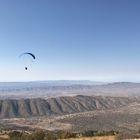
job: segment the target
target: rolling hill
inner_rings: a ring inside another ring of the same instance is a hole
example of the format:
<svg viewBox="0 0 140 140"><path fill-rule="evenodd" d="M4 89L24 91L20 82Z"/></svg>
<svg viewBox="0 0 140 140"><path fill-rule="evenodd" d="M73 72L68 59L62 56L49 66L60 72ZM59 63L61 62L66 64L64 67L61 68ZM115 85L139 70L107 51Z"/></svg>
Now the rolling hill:
<svg viewBox="0 0 140 140"><path fill-rule="evenodd" d="M57 81L41 82L37 81L39 82L18 82L4 83L0 83L0 99L8 99L35 98L40 98L47 99L51 97L66 96L84 95L88 96L86 95L93 96L91 95L97 96L101 95L102 96L118 96L122 97L131 96L139 96L140 94L140 83L131 83L127 82L111 83L109 84L105 83L101 83L86 81Z"/></svg>

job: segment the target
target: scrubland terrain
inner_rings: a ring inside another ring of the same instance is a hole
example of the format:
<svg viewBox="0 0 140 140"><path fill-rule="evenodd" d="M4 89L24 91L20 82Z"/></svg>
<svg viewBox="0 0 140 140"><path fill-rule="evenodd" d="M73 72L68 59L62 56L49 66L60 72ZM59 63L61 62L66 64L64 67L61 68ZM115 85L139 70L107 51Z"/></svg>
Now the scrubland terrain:
<svg viewBox="0 0 140 140"><path fill-rule="evenodd" d="M1 95L0 102L0 130L13 131L13 130L28 131L34 131L38 130L49 131L66 131L74 133L79 133L91 130L100 132L105 131L114 131L122 134L131 135L135 135L139 136L140 128L140 95L139 97L140 89L140 83L117 83L102 85L77 85L79 84L74 85L70 84L62 85L54 85L56 86L48 85L46 87L46 83L41 84L35 83L27 86L26 83L22 83L17 86L13 85L7 87L4 82L3 86L0 85L0 91ZM24 94L28 92L30 94ZM27 95L27 97L23 96Z"/></svg>
<svg viewBox="0 0 140 140"><path fill-rule="evenodd" d="M78 132L88 130L97 130L104 131L102 130L108 131L113 130L123 132L138 132L140 124L140 97L117 97L87 96L80 95L72 97L63 97L51 98L46 100L42 99L33 99L11 100L0 100L0 115L1 119L0 126L1 129L14 129L12 128L21 129L27 129L32 130L36 129L53 130L51 131L60 130L65 130L74 132Z"/></svg>
<svg viewBox="0 0 140 140"><path fill-rule="evenodd" d="M71 138L67 140L115 140L115 136L105 136L101 137L96 137L82 138ZM66 140L66 139L65 138L65 140Z"/></svg>

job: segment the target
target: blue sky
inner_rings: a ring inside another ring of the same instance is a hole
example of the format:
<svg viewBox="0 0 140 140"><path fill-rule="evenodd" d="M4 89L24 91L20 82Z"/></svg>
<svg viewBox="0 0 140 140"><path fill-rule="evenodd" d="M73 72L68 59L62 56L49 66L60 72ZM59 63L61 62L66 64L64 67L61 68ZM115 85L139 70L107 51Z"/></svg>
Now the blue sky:
<svg viewBox="0 0 140 140"><path fill-rule="evenodd" d="M131 81L140 82L140 7L140 0L61 0L0 0L0 57L1 61L0 74L0 81L21 81L44 80L62 80L66 79L73 80L82 80L105 81ZM37 58L35 63L29 67L28 71L23 70L25 66L19 58L20 54L27 51L35 54Z"/></svg>

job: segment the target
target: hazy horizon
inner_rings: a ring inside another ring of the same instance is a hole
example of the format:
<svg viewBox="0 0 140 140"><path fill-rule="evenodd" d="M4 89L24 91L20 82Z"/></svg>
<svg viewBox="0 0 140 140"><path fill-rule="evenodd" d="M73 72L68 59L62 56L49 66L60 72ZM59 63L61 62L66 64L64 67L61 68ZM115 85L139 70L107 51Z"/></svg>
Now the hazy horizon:
<svg viewBox="0 0 140 140"><path fill-rule="evenodd" d="M112 81L102 81L88 80L87 79L81 80L77 79L73 80L66 79L60 80L62 79L55 79L57 80L53 79L55 80L20 80L22 81L15 80L11 81L13 80L9 81L11 80L7 81L0 81L0 83L21 83L36 82L43 82L41 83L46 82L53 82L51 83L56 82L89 82L97 84L96 83L102 84L113 83L140 83L140 81L122 81L124 80L120 81L114 81L116 80Z"/></svg>

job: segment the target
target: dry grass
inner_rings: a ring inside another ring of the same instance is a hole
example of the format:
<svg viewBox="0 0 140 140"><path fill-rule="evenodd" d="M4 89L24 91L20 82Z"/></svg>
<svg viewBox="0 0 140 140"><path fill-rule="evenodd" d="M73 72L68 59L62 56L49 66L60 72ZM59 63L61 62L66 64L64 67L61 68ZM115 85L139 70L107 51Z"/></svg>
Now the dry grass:
<svg viewBox="0 0 140 140"><path fill-rule="evenodd" d="M85 137L86 138L82 137L84 138L78 138L64 139L65 140L115 140L115 136L105 136L101 137L87 137L89 138Z"/></svg>
<svg viewBox="0 0 140 140"><path fill-rule="evenodd" d="M0 137L0 139L5 139L5 140L9 139L9 136L5 134L1 134Z"/></svg>

